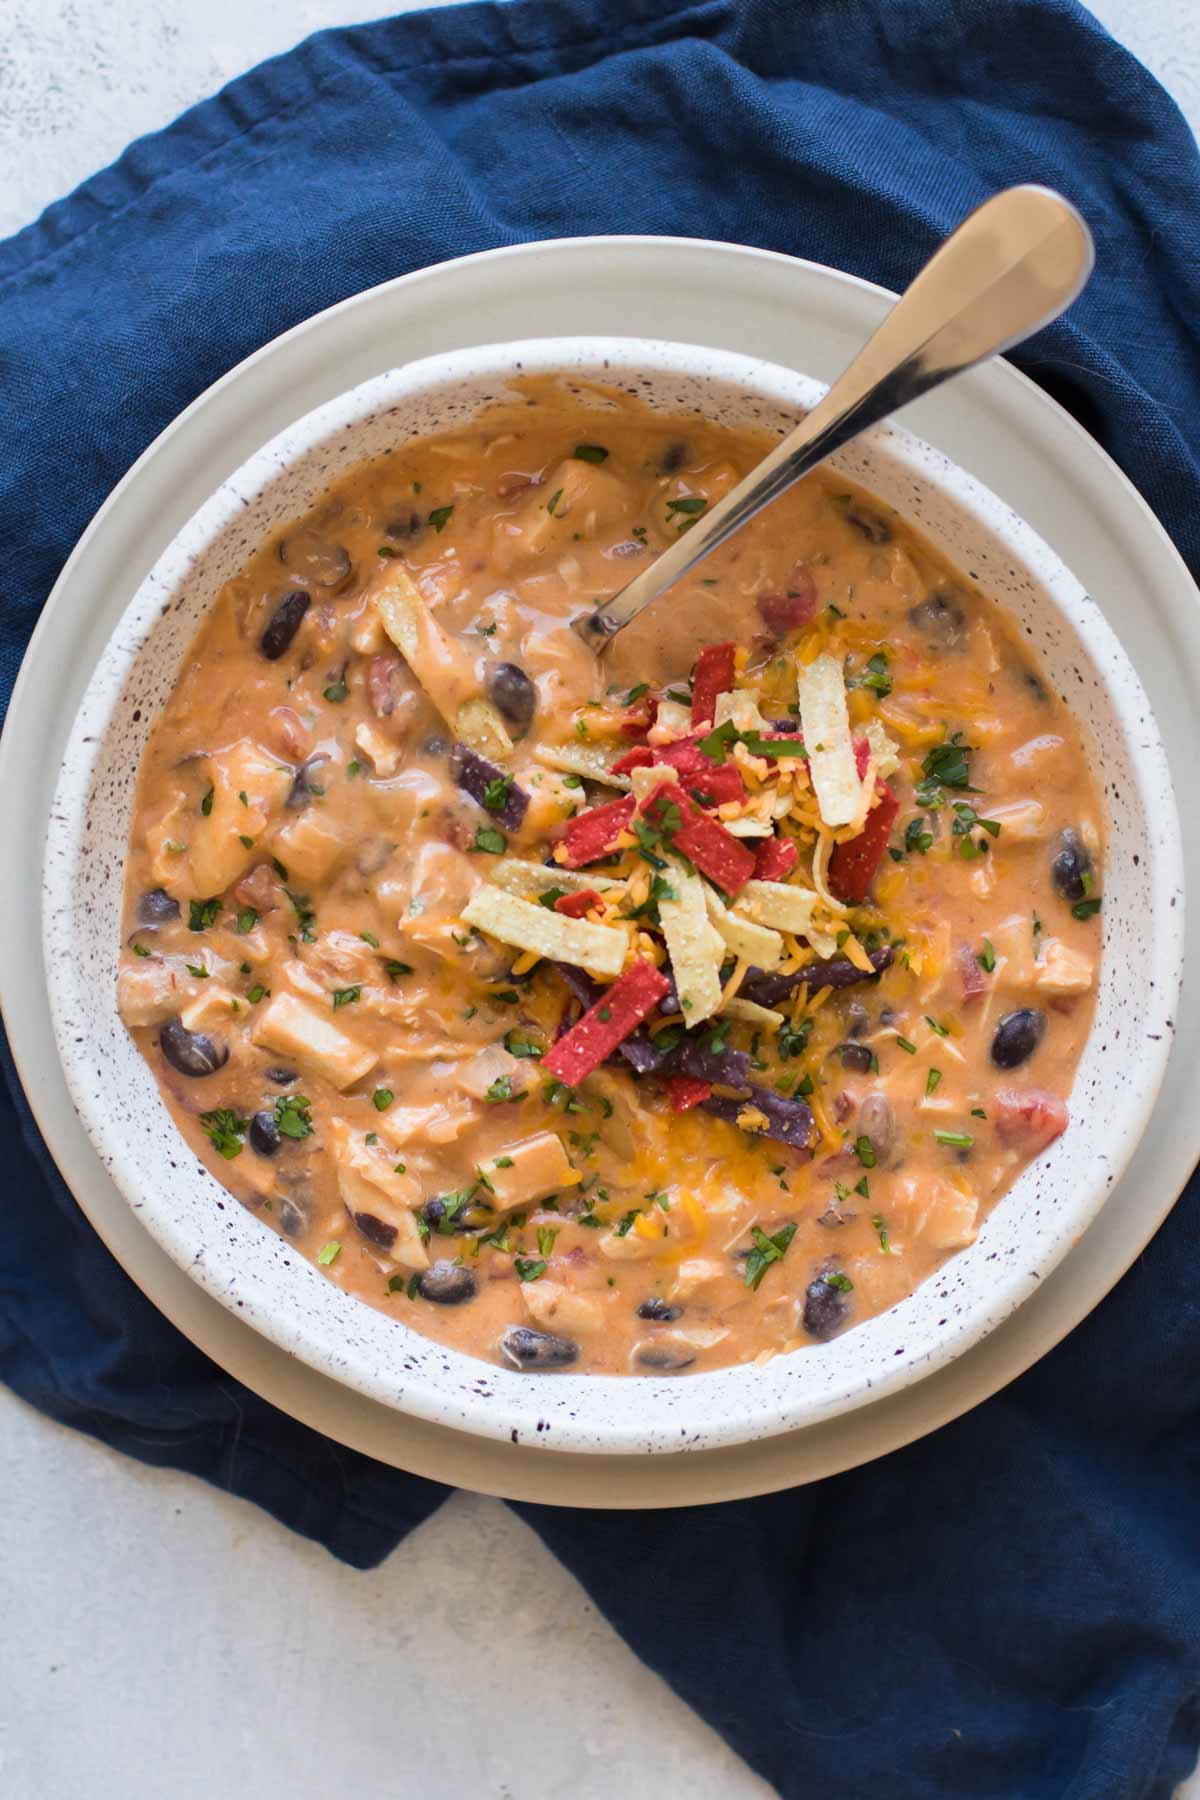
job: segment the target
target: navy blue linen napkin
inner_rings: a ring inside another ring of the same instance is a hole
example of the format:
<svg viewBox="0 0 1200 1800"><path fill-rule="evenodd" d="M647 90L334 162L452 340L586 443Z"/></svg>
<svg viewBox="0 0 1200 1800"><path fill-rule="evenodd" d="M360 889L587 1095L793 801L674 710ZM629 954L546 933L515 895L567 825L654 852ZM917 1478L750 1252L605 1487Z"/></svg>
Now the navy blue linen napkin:
<svg viewBox="0 0 1200 1800"><path fill-rule="evenodd" d="M1036 177L1060 187L1082 207L1098 237L1098 272L1076 308L1015 358L1086 425L1137 482L1196 573L1200 570L1200 173L1188 129L1151 77L1070 0L623 0L524 0L410 16L312 38L144 141L0 249L0 363L10 426L0 437L0 700L4 704L39 607L86 520L145 445L206 385L277 332L364 286L443 258L528 238L610 231L683 233L765 244L901 288L963 211L1003 184ZM1061 1347L999 1397L916 1446L822 1485L739 1505L637 1516L519 1508L634 1646L785 1796L1165 1797L1190 1766L1200 1732L1200 1314L1193 1272L1200 1190L1196 1182L1118 1290ZM0 1374L33 1405L141 1459L186 1468L249 1498L357 1567L371 1567L445 1492L337 1447L264 1405L193 1350L135 1289L87 1226L54 1170L7 1065L12 1097L1 1097Z"/></svg>

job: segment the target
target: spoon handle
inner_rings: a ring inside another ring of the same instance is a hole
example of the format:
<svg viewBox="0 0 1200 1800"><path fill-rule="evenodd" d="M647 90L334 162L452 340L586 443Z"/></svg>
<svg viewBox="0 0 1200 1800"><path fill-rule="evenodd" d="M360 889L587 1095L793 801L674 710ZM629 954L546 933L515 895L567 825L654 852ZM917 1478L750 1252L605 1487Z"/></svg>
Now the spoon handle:
<svg viewBox="0 0 1200 1800"><path fill-rule="evenodd" d="M597 653L659 595L813 467L863 431L960 372L1022 341L1065 310L1083 288L1094 263L1094 246L1086 223L1066 198L1031 183L1004 190L975 209L932 257L822 401L727 495L638 576L598 609L574 621L573 628Z"/></svg>

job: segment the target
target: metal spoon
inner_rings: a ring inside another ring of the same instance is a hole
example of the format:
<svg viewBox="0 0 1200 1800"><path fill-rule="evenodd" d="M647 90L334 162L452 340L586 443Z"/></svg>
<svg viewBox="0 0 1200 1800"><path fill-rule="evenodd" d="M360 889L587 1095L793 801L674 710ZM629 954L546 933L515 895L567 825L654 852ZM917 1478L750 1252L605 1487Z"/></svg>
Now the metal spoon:
<svg viewBox="0 0 1200 1800"><path fill-rule="evenodd" d="M572 623L574 631L599 654L640 612L814 466L874 424L960 372L1019 343L1063 312L1083 289L1094 264L1093 238L1078 211L1061 195L1035 184L1005 189L971 213L935 254L821 402L724 498L610 600Z"/></svg>

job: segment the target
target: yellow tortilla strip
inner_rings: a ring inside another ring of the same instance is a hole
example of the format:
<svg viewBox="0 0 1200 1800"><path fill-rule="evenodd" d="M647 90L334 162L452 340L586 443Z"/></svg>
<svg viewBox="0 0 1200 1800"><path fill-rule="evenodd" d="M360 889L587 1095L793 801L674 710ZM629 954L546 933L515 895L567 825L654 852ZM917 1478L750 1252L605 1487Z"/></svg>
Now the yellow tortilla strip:
<svg viewBox="0 0 1200 1800"><path fill-rule="evenodd" d="M623 885L610 877L586 870L576 871L557 866L551 867L517 858L508 858L494 865L489 876L491 882L517 897L535 901L550 888L558 888L569 892L592 891L603 893Z"/></svg>
<svg viewBox="0 0 1200 1800"><path fill-rule="evenodd" d="M629 943L627 932L568 918L486 882L477 888L461 915L464 922L476 927L503 942L535 956L569 963L599 975L617 976L624 962Z"/></svg>
<svg viewBox="0 0 1200 1800"><path fill-rule="evenodd" d="M722 1017L762 1026L772 1029L777 1028L782 1022L784 1017L783 1013L735 995L721 1009Z"/></svg>
<svg viewBox="0 0 1200 1800"><path fill-rule="evenodd" d="M490 759L503 758L512 751L512 740L496 708L482 696L468 693L476 680L461 651L430 615L424 598L405 569L393 561L385 581L375 596L375 606L385 630L432 702L461 741Z"/></svg>
<svg viewBox="0 0 1200 1800"><path fill-rule="evenodd" d="M798 699L804 743L809 755L808 768L823 823L835 829L853 822L861 806L862 784L857 772L842 669L836 658L824 653L807 666L797 668Z"/></svg>
<svg viewBox="0 0 1200 1800"><path fill-rule="evenodd" d="M578 743L540 747L535 753L537 760L550 769L576 775L624 791L629 791L632 785L628 775L613 775L610 764L624 754L624 746L617 752L594 745Z"/></svg>
<svg viewBox="0 0 1200 1800"><path fill-rule="evenodd" d="M780 932L740 916L725 905L706 884L705 897L709 918L729 951L765 972L774 970L782 959L784 946Z"/></svg>
<svg viewBox="0 0 1200 1800"><path fill-rule="evenodd" d="M750 880L739 891L734 911L754 923L781 931L807 936L814 911L819 903L819 896L810 889L785 883Z"/></svg>
<svg viewBox="0 0 1200 1800"><path fill-rule="evenodd" d="M709 920L703 880L677 858L671 856L667 879L675 897L659 899L659 916L671 961L682 1013L689 1027L715 1014L721 999L720 967L725 953L723 940Z"/></svg>

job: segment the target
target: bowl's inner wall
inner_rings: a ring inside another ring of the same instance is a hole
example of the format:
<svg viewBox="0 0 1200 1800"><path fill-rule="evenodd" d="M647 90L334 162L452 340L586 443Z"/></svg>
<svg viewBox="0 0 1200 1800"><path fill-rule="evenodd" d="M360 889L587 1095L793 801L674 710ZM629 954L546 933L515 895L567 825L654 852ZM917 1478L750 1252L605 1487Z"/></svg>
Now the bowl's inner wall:
<svg viewBox="0 0 1200 1800"><path fill-rule="evenodd" d="M1078 1209L1079 1190L1106 1191L1117 1171L1109 1146L1130 1150L1140 1114L1125 1073L1158 1010L1151 973L1156 859L1133 762L1142 746L1126 735L1109 690L1137 683L1093 604L1016 519L927 446L886 429L842 452L833 464L896 507L1017 620L1046 675L1080 719L1108 807L1104 971L1096 1018L1071 1094L1073 1125L996 1206L977 1239L899 1306L837 1340L752 1369L724 1370L675 1382L563 1376L538 1383L448 1351L343 1294L233 1200L189 1153L164 1108L151 1071L123 1029L114 1004L124 860L141 754L205 611L262 540L305 511L348 469L405 438L456 428L504 390L496 368L563 368L630 389L665 415L697 411L725 423L786 429L822 390L803 378L737 358L678 347L637 345L629 359L551 343L514 364L491 351L471 353L486 372L431 374L428 364L380 377L281 434L203 508L144 583L100 662L75 727L51 827L49 859L68 871L46 891L64 896L46 927L51 996L71 1089L107 1165L128 1198L139 1199L153 1170L153 1199L140 1214L174 1257L255 1325L326 1372L383 1400L470 1429L534 1438L539 1418L559 1419L558 1448L660 1449L757 1437L872 1398L898 1369L939 1360L1001 1321L1088 1222L1096 1202ZM1086 621L1090 646L1049 594L1057 596ZM1113 1134L1124 1106L1127 1146Z"/></svg>

